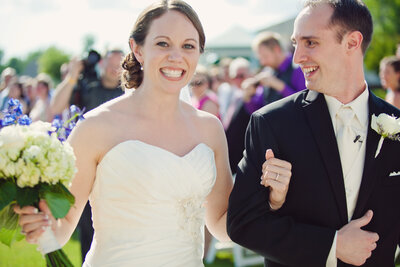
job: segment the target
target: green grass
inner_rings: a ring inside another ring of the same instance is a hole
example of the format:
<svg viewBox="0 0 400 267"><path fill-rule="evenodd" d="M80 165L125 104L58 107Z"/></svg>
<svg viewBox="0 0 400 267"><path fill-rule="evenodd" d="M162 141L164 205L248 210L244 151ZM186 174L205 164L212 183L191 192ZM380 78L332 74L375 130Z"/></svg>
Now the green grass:
<svg viewBox="0 0 400 267"><path fill-rule="evenodd" d="M215 259L213 263L209 264L205 264L205 267L233 267L234 265L233 255L232 254L230 250L222 250L218 251ZM262 267L265 265L254 265L254 267Z"/></svg>
<svg viewBox="0 0 400 267"><path fill-rule="evenodd" d="M45 261L43 256L36 249L37 246L28 243L24 240L14 243L11 248L8 247L0 243L0 267L45 267ZM80 253L80 244L75 233L72 237L70 241L63 247L64 252L65 252L73 264L73 265L77 267L82 265ZM221 251L217 253L215 261L211 264L205 264L205 267L234 267L232 254L228 251ZM257 267L262 267L262 265L258 265Z"/></svg>
<svg viewBox="0 0 400 267"><path fill-rule="evenodd" d="M16 243L10 248L0 243L0 267L45 267L45 261L42 255L36 249L36 245L30 244L23 240ZM75 233L71 239L63 248L64 251L68 256L74 266L78 267L82 264L81 260L80 251L80 244ZM205 264L205 267L234 267L232 254L228 251L219 251L215 260L212 264ZM262 265L255 265L258 267L262 267ZM395 266L400 267L400 264Z"/></svg>
<svg viewBox="0 0 400 267"><path fill-rule="evenodd" d="M8 247L1 243L0 244L0 267L37 267L46 266L45 260L39 251L36 250L37 246L32 244L27 243L24 239L22 241L14 243L11 248ZM63 248L64 251L75 267L76 266L81 266L82 264L80 253L80 244L75 233L70 240Z"/></svg>
<svg viewBox="0 0 400 267"><path fill-rule="evenodd" d="M28 243L24 240L21 241L13 244L14 245L10 248L0 243L0 267L45 267L45 261L43 256L36 249L37 246ZM67 254L73 265L78 267L82 265L80 254L80 245L78 239L72 238L63 248L64 252ZM217 254L215 261L211 264L205 264L206 267L233 267L233 259L231 254L227 252L222 252Z"/></svg>

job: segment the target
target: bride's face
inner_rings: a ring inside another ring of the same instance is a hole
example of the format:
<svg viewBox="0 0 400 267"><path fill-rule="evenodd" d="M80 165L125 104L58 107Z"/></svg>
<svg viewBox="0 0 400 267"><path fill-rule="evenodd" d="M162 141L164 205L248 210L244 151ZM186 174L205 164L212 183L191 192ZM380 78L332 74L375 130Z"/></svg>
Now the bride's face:
<svg viewBox="0 0 400 267"><path fill-rule="evenodd" d="M153 21L151 25L143 46L139 47L141 57L142 57L144 72L143 84L149 84L153 86L165 88L169 93L176 93L190 81L196 68L200 54L199 39L199 34L190 20L184 15L179 12L171 10Z"/></svg>

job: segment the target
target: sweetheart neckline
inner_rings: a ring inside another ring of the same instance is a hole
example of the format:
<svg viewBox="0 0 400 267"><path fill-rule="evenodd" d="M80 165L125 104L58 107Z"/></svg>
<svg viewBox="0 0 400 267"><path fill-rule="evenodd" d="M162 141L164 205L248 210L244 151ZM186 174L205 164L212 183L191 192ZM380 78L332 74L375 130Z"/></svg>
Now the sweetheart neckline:
<svg viewBox="0 0 400 267"><path fill-rule="evenodd" d="M110 149L103 155L102 159L98 162L97 166L101 165L101 164L108 155L109 154L120 146L124 145L125 143L129 143L134 142L132 143L137 143L162 151L171 155L175 157L175 158L184 159L194 152L194 151L198 149L198 147L204 146L210 150L213 151L208 145L203 142L201 142L196 145L189 151L185 154L181 156L176 154L175 153L161 147L147 143L143 141L136 139L128 139L117 144Z"/></svg>

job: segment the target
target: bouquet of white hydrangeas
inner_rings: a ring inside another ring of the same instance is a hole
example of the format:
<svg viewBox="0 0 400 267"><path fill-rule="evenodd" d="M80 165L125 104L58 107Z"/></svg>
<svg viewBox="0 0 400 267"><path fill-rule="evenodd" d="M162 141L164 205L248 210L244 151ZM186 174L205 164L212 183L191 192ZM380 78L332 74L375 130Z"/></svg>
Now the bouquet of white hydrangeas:
<svg viewBox="0 0 400 267"><path fill-rule="evenodd" d="M55 218L63 218L74 203L74 198L67 188L76 172L75 159L72 147L65 140L69 133L75 125L75 119L82 118L80 109L72 107L73 116L65 124L57 118L52 124L40 121L32 123L26 115L22 116L20 104L17 100L12 99L8 102L9 106L4 117L1 121L0 130L0 241L10 247L13 242L23 239L18 222L18 216L13 212L12 205L16 204L22 207L27 206L37 206L40 199L44 199ZM45 255L47 266L73 266L70 262L57 243L51 229L49 228L38 241L40 251Z"/></svg>

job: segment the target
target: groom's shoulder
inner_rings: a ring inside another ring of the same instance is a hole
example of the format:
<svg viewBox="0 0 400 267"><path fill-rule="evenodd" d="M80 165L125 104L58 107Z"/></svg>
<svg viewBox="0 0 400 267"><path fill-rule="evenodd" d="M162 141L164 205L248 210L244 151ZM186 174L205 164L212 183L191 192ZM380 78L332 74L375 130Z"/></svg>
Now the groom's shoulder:
<svg viewBox="0 0 400 267"><path fill-rule="evenodd" d="M306 98L309 91L310 90L306 89L301 91L271 103L264 106L253 113L254 116L278 115L280 116L284 114L289 114L297 110L301 107L303 102Z"/></svg>

